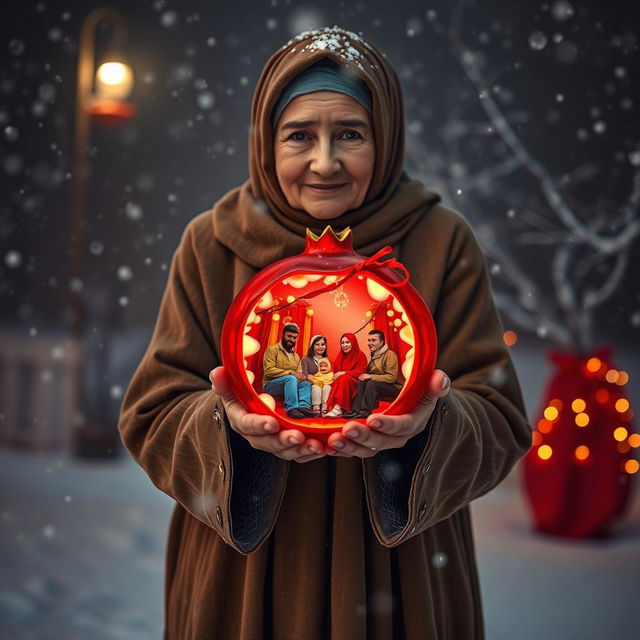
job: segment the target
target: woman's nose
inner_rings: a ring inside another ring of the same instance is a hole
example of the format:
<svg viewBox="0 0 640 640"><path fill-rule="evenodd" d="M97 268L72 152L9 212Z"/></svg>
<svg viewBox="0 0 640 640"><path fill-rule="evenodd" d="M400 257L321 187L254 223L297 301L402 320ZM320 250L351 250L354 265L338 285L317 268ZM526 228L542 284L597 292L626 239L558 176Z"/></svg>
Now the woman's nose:
<svg viewBox="0 0 640 640"><path fill-rule="evenodd" d="M340 168L340 161L333 146L330 141L325 140L321 140L314 146L313 156L310 167L312 171L324 176L330 176L337 172Z"/></svg>

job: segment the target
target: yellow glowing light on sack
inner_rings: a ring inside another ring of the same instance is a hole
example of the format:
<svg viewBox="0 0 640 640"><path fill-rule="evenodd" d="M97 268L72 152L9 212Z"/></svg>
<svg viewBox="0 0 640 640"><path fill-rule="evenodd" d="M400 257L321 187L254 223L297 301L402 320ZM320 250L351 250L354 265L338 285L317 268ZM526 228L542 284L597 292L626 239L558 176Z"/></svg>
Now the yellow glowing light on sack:
<svg viewBox="0 0 640 640"><path fill-rule="evenodd" d="M576 425L580 427L584 427L588 425L590 420L588 414L584 413L578 413L575 417L575 421Z"/></svg>
<svg viewBox="0 0 640 640"><path fill-rule="evenodd" d="M393 317L395 314L396 313L392 310L390 309L386 312L388 317Z"/></svg>
<svg viewBox="0 0 640 640"><path fill-rule="evenodd" d="M557 420L559 413L557 408L552 406L549 406L545 408L543 416L548 420L551 421Z"/></svg>
<svg viewBox="0 0 640 640"><path fill-rule="evenodd" d="M314 310L312 308L308 308L305 313L306 313L306 316L310 317L314 315Z"/></svg>
<svg viewBox="0 0 640 640"><path fill-rule="evenodd" d="M626 371L619 371L619 375L617 381L616 379L616 384L620 386L626 385L629 380L629 377Z"/></svg>
<svg viewBox="0 0 640 640"><path fill-rule="evenodd" d="M277 322L280 320L280 316L278 313L274 313L272 316L272 320L273 322Z"/></svg>
<svg viewBox="0 0 640 640"><path fill-rule="evenodd" d="M636 448L640 447L640 434L636 433L634 433L629 436L628 442L629 444L632 448Z"/></svg>
<svg viewBox="0 0 640 640"><path fill-rule="evenodd" d="M611 369L606 372L605 378L607 382L612 383L616 383L619 377L619 373L616 369Z"/></svg>
<svg viewBox="0 0 640 640"><path fill-rule="evenodd" d="M289 303L289 304L294 302L295 298L293 295L288 295L286 299L286 302Z"/></svg>
<svg viewBox="0 0 640 640"><path fill-rule="evenodd" d="M588 360L588 361L586 365L587 370L592 373L596 373L601 368L602 364L601 360L599 358L593 357Z"/></svg>
<svg viewBox="0 0 640 640"><path fill-rule="evenodd" d="M538 429L540 433L548 433L552 430L553 426L552 422L544 418L538 421Z"/></svg>
<svg viewBox="0 0 640 640"><path fill-rule="evenodd" d="M627 473L631 474L635 474L639 470L640 466L637 460L627 460L625 463L624 468Z"/></svg>
<svg viewBox="0 0 640 640"><path fill-rule="evenodd" d="M402 324L402 320L398 318L396 318L393 322L394 326L399 328Z"/></svg>
<svg viewBox="0 0 640 640"><path fill-rule="evenodd" d="M587 446L581 445L576 448L575 453L576 458L580 460L586 460L589 455L589 449Z"/></svg>
<svg viewBox="0 0 640 640"><path fill-rule="evenodd" d="M548 445L543 445L541 446L540 446L537 452L539 457L543 460L545 460L549 459L552 455L552 450L550 446Z"/></svg>
<svg viewBox="0 0 640 640"><path fill-rule="evenodd" d="M629 408L629 401L625 398L619 398L615 403L615 409L620 413L625 413Z"/></svg>
<svg viewBox="0 0 640 640"><path fill-rule="evenodd" d="M615 440L616 440L620 442L624 441L628 436L628 432L626 428L622 427L619 427L614 430L614 435L613 433Z"/></svg>
<svg viewBox="0 0 640 640"><path fill-rule="evenodd" d="M586 407L586 403L583 399L579 398L576 398L572 403L571 408L572 406L572 410L576 413L580 413L584 411Z"/></svg>
<svg viewBox="0 0 640 640"><path fill-rule="evenodd" d="M503 333L503 340L506 345L510 347L516 345L518 337L515 331L509 330Z"/></svg>

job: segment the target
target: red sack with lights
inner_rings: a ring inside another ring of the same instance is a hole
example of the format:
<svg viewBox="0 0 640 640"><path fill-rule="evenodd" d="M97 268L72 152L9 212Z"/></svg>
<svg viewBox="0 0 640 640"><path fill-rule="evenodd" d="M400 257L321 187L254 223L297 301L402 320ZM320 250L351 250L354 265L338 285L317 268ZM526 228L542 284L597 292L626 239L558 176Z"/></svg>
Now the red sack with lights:
<svg viewBox="0 0 640 640"><path fill-rule="evenodd" d="M603 536L613 520L623 512L628 501L631 477L639 468L633 454L640 441L640 435L632 433L632 413L623 386L628 376L614 367L611 362L611 347L605 347L589 358L558 351L550 353L550 359L556 366L556 371L547 388L544 406L533 433L533 447L524 459L524 481L536 529L542 532L562 537L577 538Z"/></svg>

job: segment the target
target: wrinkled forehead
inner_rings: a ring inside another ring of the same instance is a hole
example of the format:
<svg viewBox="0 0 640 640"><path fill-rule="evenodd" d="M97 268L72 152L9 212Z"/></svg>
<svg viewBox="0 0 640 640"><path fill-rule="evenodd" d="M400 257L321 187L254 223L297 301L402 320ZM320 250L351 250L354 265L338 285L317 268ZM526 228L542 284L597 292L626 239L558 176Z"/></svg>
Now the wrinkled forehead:
<svg viewBox="0 0 640 640"><path fill-rule="evenodd" d="M297 96L287 105L277 121L276 127L279 131L291 125L292 120L295 123L303 123L307 126L316 126L324 124L359 127L372 127L372 122L370 113L364 106L346 94L334 91L327 91L323 90Z"/></svg>

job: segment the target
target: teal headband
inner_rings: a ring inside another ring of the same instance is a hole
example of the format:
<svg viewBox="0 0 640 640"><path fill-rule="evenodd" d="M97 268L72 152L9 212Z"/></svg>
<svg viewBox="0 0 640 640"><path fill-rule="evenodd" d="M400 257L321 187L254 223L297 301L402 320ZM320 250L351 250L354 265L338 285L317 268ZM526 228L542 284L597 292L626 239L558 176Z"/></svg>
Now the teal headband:
<svg viewBox="0 0 640 640"><path fill-rule="evenodd" d="M370 112L372 111L372 99L370 91L365 82L330 60L325 59L309 67L292 80L282 92L272 111L271 122L274 131L281 115L285 108L291 100L300 95L317 91L334 91L343 93L348 95L361 104Z"/></svg>

